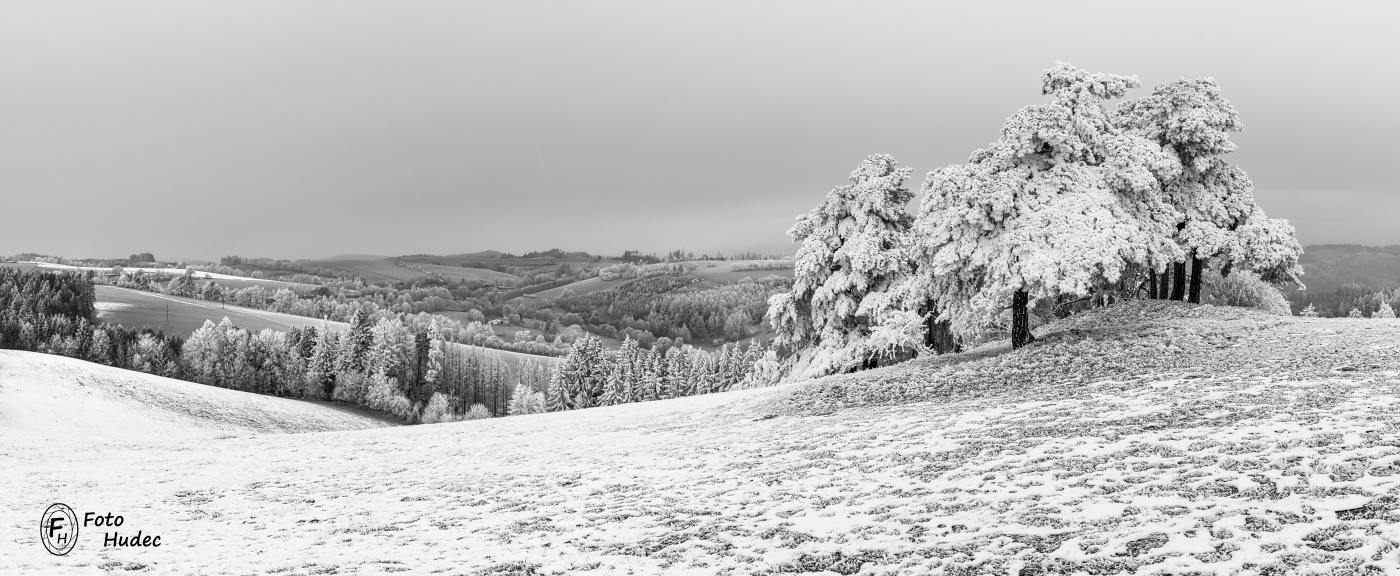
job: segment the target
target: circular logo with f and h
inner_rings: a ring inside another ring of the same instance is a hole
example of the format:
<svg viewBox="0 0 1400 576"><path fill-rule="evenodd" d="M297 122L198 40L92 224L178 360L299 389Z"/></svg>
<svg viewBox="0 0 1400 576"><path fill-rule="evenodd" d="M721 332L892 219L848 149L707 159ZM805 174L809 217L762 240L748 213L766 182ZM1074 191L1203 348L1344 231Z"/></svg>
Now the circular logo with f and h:
<svg viewBox="0 0 1400 576"><path fill-rule="evenodd" d="M76 543L79 525L75 512L67 504L55 503L46 509L40 521L40 540L50 553L59 556L65 555L72 550Z"/></svg>

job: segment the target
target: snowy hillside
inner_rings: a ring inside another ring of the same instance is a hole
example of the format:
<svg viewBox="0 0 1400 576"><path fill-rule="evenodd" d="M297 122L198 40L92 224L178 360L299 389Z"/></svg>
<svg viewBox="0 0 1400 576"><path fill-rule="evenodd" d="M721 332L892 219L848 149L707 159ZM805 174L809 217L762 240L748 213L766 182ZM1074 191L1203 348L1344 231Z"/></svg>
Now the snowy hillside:
<svg viewBox="0 0 1400 576"><path fill-rule="evenodd" d="M138 571L143 574L347 573L578 574L1120 574L1381 573L1400 564L1400 355L1400 321L1286 318L1238 309L1150 302L1129 304L1055 323L1027 350L990 346L962 355L789 386L560 413L390 429L220 438L194 445L179 438L155 447L100 446L79 437L59 451L34 452L35 465L0 468L2 485L20 487L0 513L0 565L18 574ZM83 510L126 510L128 522L164 536L166 546L142 550L105 549L86 539L67 557L51 557L37 544L33 519L55 499ZM12 436L6 422L0 451L30 453L28 436Z"/></svg>
<svg viewBox="0 0 1400 576"><path fill-rule="evenodd" d="M299 432L372 428L393 425L389 420L333 404L302 401L253 394L135 372L59 356L0 349L0 448L32 444L82 445L134 441L141 442L186 441L193 438L264 432Z"/></svg>

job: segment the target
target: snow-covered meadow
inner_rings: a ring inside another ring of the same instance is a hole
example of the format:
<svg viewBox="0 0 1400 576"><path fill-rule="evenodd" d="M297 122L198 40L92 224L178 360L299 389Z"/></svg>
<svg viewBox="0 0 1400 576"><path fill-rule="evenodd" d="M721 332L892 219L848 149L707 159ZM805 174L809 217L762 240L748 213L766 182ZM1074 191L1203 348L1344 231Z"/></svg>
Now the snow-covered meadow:
<svg viewBox="0 0 1400 576"><path fill-rule="evenodd" d="M1148 302L1122 305L1060 321L1038 334L1039 343L1012 353L1003 345L818 382L586 410L436 425L292 434L237 431L215 436L172 432L139 441L109 442L98 435L76 434L58 446L0 429L0 480L8 489L0 520L0 570L7 574L91 573L232 574L744 574L813 573L859 574L1382 573L1400 567L1400 435L1397 430L1400 323L1394 321L1284 318L1241 309ZM160 549L103 549L85 535L71 555L53 558L38 544L33 522L53 500L84 510L123 512L131 526L164 535Z"/></svg>

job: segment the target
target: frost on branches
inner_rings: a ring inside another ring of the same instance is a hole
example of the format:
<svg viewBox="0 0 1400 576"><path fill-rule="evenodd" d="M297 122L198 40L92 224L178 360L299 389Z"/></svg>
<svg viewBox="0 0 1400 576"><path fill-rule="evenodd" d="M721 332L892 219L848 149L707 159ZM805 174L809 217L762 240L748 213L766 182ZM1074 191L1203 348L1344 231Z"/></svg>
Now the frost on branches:
<svg viewBox="0 0 1400 576"><path fill-rule="evenodd" d="M879 358L894 353L888 346L872 348L868 341L879 319L886 314L898 312L897 302L887 293L894 282L910 271L906 240L913 220L906 207L914 196L904 185L913 170L898 166L890 155L869 155L849 176L852 183L834 188L820 205L801 217L787 234L800 245L794 266L795 280L790 291L770 298L769 321L777 333L776 346L787 349L805 348L803 376L815 376L841 372L878 362Z"/></svg>
<svg viewBox="0 0 1400 576"><path fill-rule="evenodd" d="M1180 250L1172 269L1172 297L1179 299L1182 292L1191 303L1199 303L1203 271L1208 260L1219 259L1227 274L1230 267L1241 267L1259 273L1268 280L1295 279L1302 272L1297 262L1302 250L1286 221L1269 219L1255 203L1252 184L1245 172L1222 158L1236 148L1229 135L1244 129L1236 109L1224 96L1213 78L1181 79L1157 86L1150 95L1125 102L1114 113L1115 122L1129 132L1148 139L1177 156L1181 169L1163 185L1164 198L1176 214L1176 225L1170 237ZM1191 263L1190 288L1184 291L1186 261ZM1168 273L1168 269L1155 262L1153 272Z"/></svg>
<svg viewBox="0 0 1400 576"><path fill-rule="evenodd" d="M1100 296L1147 296L1199 302L1208 261L1217 264L1221 278L1235 268L1255 273L1266 282L1298 278L1301 249L1288 222L1269 218L1254 201L1253 188L1245 172L1222 158L1236 148L1229 135L1242 129L1237 111L1210 78L1170 82L1111 111L1105 105L1141 85L1136 77L1088 72L1060 62L1042 74L1042 93L1050 101L1022 108L1005 121L999 138L963 163L934 170L925 178L919 215L911 224L903 209L911 197L902 186L909 173L887 156L871 156L850 176L853 183L833 190L822 204L800 218L789 233L799 244L793 289L770 299L769 317L779 348L802 350L793 374L810 377L853 369L921 350L924 343L956 348L958 339L977 340L1009 330L1013 348L1032 342L1030 310L1040 302L1060 305ZM1236 281L1260 307L1287 313L1276 290L1253 290L1254 275Z"/></svg>
<svg viewBox="0 0 1400 576"><path fill-rule="evenodd" d="M927 305L962 338L978 338L1010 328L1014 348L1031 342L1029 309L1039 301L1063 301L1101 293L1136 293L1140 278L1151 296L1167 297L1169 287L1156 278L1172 276L1171 297L1198 302L1205 261L1215 258L1229 266L1255 271L1269 281L1297 277L1300 248L1287 221L1268 218L1254 202L1252 186L1244 172L1219 158L1235 148L1228 135L1241 128L1237 113L1211 79L1172 81L1110 113L1104 105L1140 85L1136 77L1091 73L1062 62L1044 73L1042 91L1051 101L1021 109L1005 122L999 140L972 154L968 162L932 171L923 184L924 197L913 231L914 273L894 291L906 311ZM1194 262L1189 291L1185 283L1187 261ZM890 315L890 323L908 322Z"/></svg>
<svg viewBox="0 0 1400 576"><path fill-rule="evenodd" d="M1166 230L1171 219L1155 190L1176 170L1170 158L1151 142L1115 128L1101 103L1139 85L1135 77L1089 73L1061 63L1044 74L1043 91L1052 101L1024 108L1008 119L997 142L972 154L970 161L931 172L923 185L924 197L915 229L918 272L900 292L907 303L922 299L937 302L939 316L950 321L954 332L965 337L979 337L985 330L1006 327L1005 311L1010 307L1013 347L1030 342L1028 310L1038 300L1088 293L1093 288L1117 281L1129 265L1149 265L1174 255L1170 244L1155 236ZM1137 195L1153 200L1153 211L1132 204Z"/></svg>
<svg viewBox="0 0 1400 576"><path fill-rule="evenodd" d="M1380 302L1376 311L1372 314L1371 318L1382 319L1392 319L1397 318L1394 309L1387 302Z"/></svg>

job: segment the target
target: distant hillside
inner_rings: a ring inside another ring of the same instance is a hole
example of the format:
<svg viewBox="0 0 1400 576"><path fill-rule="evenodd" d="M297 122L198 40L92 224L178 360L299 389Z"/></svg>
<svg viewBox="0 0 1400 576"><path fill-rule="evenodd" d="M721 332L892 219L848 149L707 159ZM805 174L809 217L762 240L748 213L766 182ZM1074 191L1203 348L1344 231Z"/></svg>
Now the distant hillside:
<svg viewBox="0 0 1400 576"><path fill-rule="evenodd" d="M756 279L772 276L791 278L794 272L790 264L782 267L779 261L719 261L708 260L700 261L681 262L689 269L685 274L697 277L711 285L738 281L746 277ZM604 280L600 277L594 277L537 292L524 294L518 297L540 302L551 302L559 299L565 295L578 296L611 289L634 282L637 278L622 278L611 280ZM764 265L773 265L774 269L744 269Z"/></svg>
<svg viewBox="0 0 1400 576"><path fill-rule="evenodd" d="M384 259L351 259L332 259L309 261L310 265L321 268L336 271L338 276L351 277L358 277L370 283L383 282L392 283L413 281L428 278L426 273L399 265L392 260Z"/></svg>
<svg viewBox="0 0 1400 576"><path fill-rule="evenodd" d="M99 284L95 287L97 316L103 321L132 328L153 327L171 335L187 337L208 320L218 322L226 316L235 324L250 331L265 329L287 331L294 327L340 325L320 319L242 307L233 305Z"/></svg>
<svg viewBox="0 0 1400 576"><path fill-rule="evenodd" d="M1376 290L1400 286L1400 246L1371 247L1351 244L1306 245L1301 262L1305 270L1302 280L1306 283L1309 293L1318 294L1329 293L1346 284L1359 284Z"/></svg>
<svg viewBox="0 0 1400 576"><path fill-rule="evenodd" d="M225 304L103 285L96 287L97 300L95 306L100 320L133 328L148 327L160 329L167 334L187 337L208 320L218 322L227 316L233 324L246 330L255 331L266 328L285 332L293 327L330 328L343 331L348 327L345 323ZM506 350L474 347L463 344L453 344L466 349L499 356L515 371L526 361L553 363L556 358Z"/></svg>

